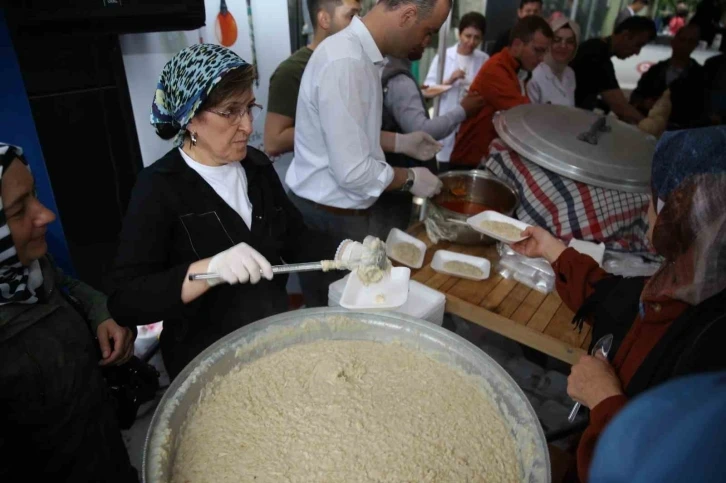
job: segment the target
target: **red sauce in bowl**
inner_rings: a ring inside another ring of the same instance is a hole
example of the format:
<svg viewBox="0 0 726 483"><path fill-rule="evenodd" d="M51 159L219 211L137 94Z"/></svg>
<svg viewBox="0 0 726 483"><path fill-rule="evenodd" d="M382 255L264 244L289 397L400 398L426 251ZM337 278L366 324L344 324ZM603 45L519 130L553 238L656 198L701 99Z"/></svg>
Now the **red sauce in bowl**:
<svg viewBox="0 0 726 483"><path fill-rule="evenodd" d="M474 215L491 209L491 208L483 204L465 200L450 200L437 203L442 207L451 211L467 215Z"/></svg>

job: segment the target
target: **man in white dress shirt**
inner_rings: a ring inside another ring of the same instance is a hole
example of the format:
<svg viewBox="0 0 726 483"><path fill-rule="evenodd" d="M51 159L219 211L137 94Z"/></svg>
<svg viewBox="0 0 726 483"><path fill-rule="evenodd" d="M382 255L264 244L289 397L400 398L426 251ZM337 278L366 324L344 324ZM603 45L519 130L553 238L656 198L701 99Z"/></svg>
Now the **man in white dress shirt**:
<svg viewBox="0 0 726 483"><path fill-rule="evenodd" d="M393 168L386 163L384 152L401 152L418 159L431 159L440 146L423 133L399 134L381 132L382 110L381 75L385 64L384 56L404 57L417 46L426 46L448 16L452 0L380 0L363 19L355 18L347 29L327 39L315 50L304 72L298 99L295 140L295 156L286 175L286 182L291 191L290 197L303 214L308 225L335 235L359 240L371 233L371 208L383 191L404 190L420 197L432 197L441 190L441 182L426 168Z"/></svg>

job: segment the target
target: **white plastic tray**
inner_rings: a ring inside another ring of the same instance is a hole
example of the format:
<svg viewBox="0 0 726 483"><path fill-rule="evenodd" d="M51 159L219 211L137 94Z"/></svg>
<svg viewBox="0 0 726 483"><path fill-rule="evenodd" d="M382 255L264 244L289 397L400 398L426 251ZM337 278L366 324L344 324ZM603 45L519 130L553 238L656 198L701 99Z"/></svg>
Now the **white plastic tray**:
<svg viewBox="0 0 726 483"><path fill-rule="evenodd" d="M386 253L389 258L409 267L416 269L422 268L427 247L423 242L397 228L393 228L389 233L386 242ZM398 243L409 243L415 245L421 253L420 257L415 264L411 265L395 257L392 252L393 246Z"/></svg>
<svg viewBox="0 0 726 483"><path fill-rule="evenodd" d="M409 283L411 270L405 267L393 267L389 274L385 275L381 282L365 286L355 274L348 277L340 302L341 306L348 309L376 309L385 310L399 307L405 304L408 298ZM382 295L383 300L379 299Z"/></svg>
<svg viewBox="0 0 726 483"><path fill-rule="evenodd" d="M434 98L450 90L454 86L448 85L433 85L422 91L425 98Z"/></svg>
<svg viewBox="0 0 726 483"><path fill-rule="evenodd" d="M409 280L408 300L400 307L390 310L428 321L437 325L441 326L444 318L446 298L442 293L428 287L414 280ZM343 291L347 282L347 277L356 276L355 274L350 274L342 279L330 284L328 294L328 305L331 307L339 307ZM356 312L376 312L379 310L373 309L355 309Z"/></svg>
<svg viewBox="0 0 726 483"><path fill-rule="evenodd" d="M497 221L511 224L519 228L523 231L531 225L527 224L515 219L494 211L485 211L467 219L467 223L475 230L507 244L514 244L527 238L525 237L520 237L516 239L511 239L500 236L500 235L485 229L481 227L481 223L485 221Z"/></svg>
<svg viewBox="0 0 726 483"><path fill-rule="evenodd" d="M445 250L438 250L434 255L431 264L431 268L437 272L446 274L469 280L480 281L489 278L491 269L491 264L488 259L463 254ZM458 261L470 264L480 269L484 273L479 277L474 277L466 276L454 271L447 270L444 266L448 261Z"/></svg>

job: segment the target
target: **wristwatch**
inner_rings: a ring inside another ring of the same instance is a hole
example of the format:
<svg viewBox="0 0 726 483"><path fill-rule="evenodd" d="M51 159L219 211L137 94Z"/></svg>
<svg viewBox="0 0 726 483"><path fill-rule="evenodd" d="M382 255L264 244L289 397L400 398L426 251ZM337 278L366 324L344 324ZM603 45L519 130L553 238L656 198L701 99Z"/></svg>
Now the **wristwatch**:
<svg viewBox="0 0 726 483"><path fill-rule="evenodd" d="M410 191L413 186L415 178L415 175L413 170L409 168L407 171L407 178L401 188L401 191L408 192Z"/></svg>

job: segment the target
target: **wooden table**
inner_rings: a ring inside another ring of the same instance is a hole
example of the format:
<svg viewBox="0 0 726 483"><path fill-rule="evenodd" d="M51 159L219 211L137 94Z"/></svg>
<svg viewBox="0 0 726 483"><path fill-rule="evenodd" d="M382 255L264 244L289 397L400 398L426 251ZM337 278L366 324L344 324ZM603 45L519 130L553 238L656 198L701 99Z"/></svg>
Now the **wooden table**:
<svg viewBox="0 0 726 483"><path fill-rule="evenodd" d="M423 267L412 271L412 279L446 294L446 311L570 364L576 363L580 356L585 353L591 339L590 328L587 323L580 334L571 323L574 313L563 304L557 293L544 294L511 279L505 279L494 271L499 257L495 246L465 246L443 241L435 245L428 239L424 226L420 224L410 228L409 233L424 242L428 247ZM476 282L435 272L430 266L435 251L441 249L487 258L492 262L492 274L487 280Z"/></svg>

